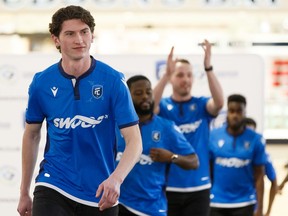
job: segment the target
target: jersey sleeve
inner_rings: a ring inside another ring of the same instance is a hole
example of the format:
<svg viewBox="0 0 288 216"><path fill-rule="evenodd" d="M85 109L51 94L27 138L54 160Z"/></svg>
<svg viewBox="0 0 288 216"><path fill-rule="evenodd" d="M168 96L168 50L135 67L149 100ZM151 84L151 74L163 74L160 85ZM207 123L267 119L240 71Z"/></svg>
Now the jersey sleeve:
<svg viewBox="0 0 288 216"><path fill-rule="evenodd" d="M269 154L267 154L267 161L265 165L265 173L270 181L274 181L276 178L276 172L272 163L272 161Z"/></svg>
<svg viewBox="0 0 288 216"><path fill-rule="evenodd" d="M120 129L123 128L138 124L139 119L135 111L131 96L123 74L119 72L119 76L120 77L116 78L112 91L114 94L111 96L112 100L113 110L115 118L117 124Z"/></svg>
<svg viewBox="0 0 288 216"><path fill-rule="evenodd" d="M260 135L257 135L256 139L255 148L253 163L255 165L265 165L265 164L267 161L266 153L265 151L265 147L266 143L264 137Z"/></svg>
<svg viewBox="0 0 288 216"><path fill-rule="evenodd" d="M37 79L39 73L38 73L36 74L35 74L31 83L29 87L28 94L29 95L28 100L28 104L26 109L25 118L26 116L26 121L28 124L35 123L42 123L45 117L40 106L38 98L39 94L39 90L37 90L37 84L38 86Z"/></svg>

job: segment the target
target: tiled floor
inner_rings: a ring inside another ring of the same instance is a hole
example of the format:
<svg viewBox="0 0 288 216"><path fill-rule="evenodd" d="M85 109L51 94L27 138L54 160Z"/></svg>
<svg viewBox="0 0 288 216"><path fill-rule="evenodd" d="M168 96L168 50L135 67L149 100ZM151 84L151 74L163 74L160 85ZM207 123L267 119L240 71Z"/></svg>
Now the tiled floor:
<svg viewBox="0 0 288 216"><path fill-rule="evenodd" d="M288 144L283 145L285 144L278 145L274 144L269 144L271 145L267 145L267 150L269 153L273 161L273 164L276 170L277 174L278 184L280 184L284 178L288 171L288 169L283 167L288 161ZM286 184L281 195L276 195L275 199L270 216L288 216L288 183L286 183ZM265 184L264 205L264 214L267 208L270 185L270 184L269 180L265 177Z"/></svg>

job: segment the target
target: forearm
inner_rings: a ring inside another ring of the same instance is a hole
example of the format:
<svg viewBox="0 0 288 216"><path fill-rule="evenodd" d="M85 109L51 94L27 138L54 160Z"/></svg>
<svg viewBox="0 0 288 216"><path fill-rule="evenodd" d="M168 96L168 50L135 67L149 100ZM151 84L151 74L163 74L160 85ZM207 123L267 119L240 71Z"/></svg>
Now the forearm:
<svg viewBox="0 0 288 216"><path fill-rule="evenodd" d="M270 189L269 198L268 206L267 210L267 214L270 214L272 207L275 197L275 196L277 192L277 184L276 180L274 184L273 182Z"/></svg>
<svg viewBox="0 0 288 216"><path fill-rule="evenodd" d="M156 85L153 90L154 100L154 113L159 113L159 105L164 91L165 87L169 81L169 78L167 74L164 74Z"/></svg>
<svg viewBox="0 0 288 216"><path fill-rule="evenodd" d="M30 190L31 183L37 158L39 148L40 134L36 136L31 137L30 135L25 135L25 133L23 137L22 152L22 176L20 190L20 194L23 195L29 194Z"/></svg>
<svg viewBox="0 0 288 216"><path fill-rule="evenodd" d="M224 98L223 91L221 85L216 76L214 72L212 71L208 72L207 73L207 77L210 91L213 101L213 109L216 114L221 110L224 104Z"/></svg>
<svg viewBox="0 0 288 216"><path fill-rule="evenodd" d="M124 129L122 129L121 132L124 137L126 145L125 149L121 158L116 168L112 174L116 179L122 183L128 174L137 162L139 160L142 150L142 142L140 133L138 125L137 125Z"/></svg>
<svg viewBox="0 0 288 216"><path fill-rule="evenodd" d="M183 156L179 155L177 159L174 159L170 162L174 163L183 169L188 170L193 169L197 169L199 165L199 163L198 158L196 154L191 154L193 155Z"/></svg>

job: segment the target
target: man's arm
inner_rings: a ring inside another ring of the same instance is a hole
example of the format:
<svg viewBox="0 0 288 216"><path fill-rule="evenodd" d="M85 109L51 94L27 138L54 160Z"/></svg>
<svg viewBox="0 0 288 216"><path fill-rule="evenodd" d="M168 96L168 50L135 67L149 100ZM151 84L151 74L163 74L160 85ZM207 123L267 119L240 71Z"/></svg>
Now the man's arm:
<svg viewBox="0 0 288 216"><path fill-rule="evenodd" d="M182 155L175 154L168 150L161 148L151 148L150 151L150 156L153 161L158 162L174 163L180 167L186 170L195 169L197 169L199 165L198 157L196 154Z"/></svg>
<svg viewBox="0 0 288 216"><path fill-rule="evenodd" d="M282 191L282 190L287 182L288 182L288 172L286 176L281 183L278 188L280 194Z"/></svg>
<svg viewBox="0 0 288 216"><path fill-rule="evenodd" d="M42 124L26 124L22 142L22 176L20 190L20 197L18 206L17 210L21 216L31 216L32 212L32 200L29 193L30 193L30 188L34 170L37 159L39 147L39 144L41 136L41 128Z"/></svg>
<svg viewBox="0 0 288 216"><path fill-rule="evenodd" d="M211 64L211 44L206 40L204 40L203 44L202 42L202 47L204 51L205 55L204 56L204 68L206 72L207 77L210 91L212 98L208 100L207 107L206 105L207 110L211 115L216 116L222 108L224 104L224 100L223 91L219 81L218 80L214 72L213 73L213 68Z"/></svg>
<svg viewBox="0 0 288 216"><path fill-rule="evenodd" d="M269 199L267 211L265 215L266 216L270 216L271 211L272 207L275 197L276 194L278 190L277 178L275 178L272 182L271 180L271 185L269 195Z"/></svg>
<svg viewBox="0 0 288 216"><path fill-rule="evenodd" d="M171 76L175 69L176 59L173 59L173 57L174 47L172 47L169 54L167 58L166 67L166 72L160 79L153 90L154 100L154 113L157 114L159 113L159 104L161 100L165 87L169 82Z"/></svg>
<svg viewBox="0 0 288 216"><path fill-rule="evenodd" d="M264 186L264 165L260 165L258 166L254 166L254 174L255 184L257 196L257 209L255 215L256 216L262 216L263 214L263 204Z"/></svg>
<svg viewBox="0 0 288 216"><path fill-rule="evenodd" d="M140 131L138 125L134 125L120 130L125 140L126 146L120 161L118 165L114 171L109 177L109 178L102 182L99 186L96 192L96 197L98 197L102 194L101 198L98 205L101 211L102 210L112 207L117 201L119 197L120 193L120 187L123 181L139 159L142 151L142 141Z"/></svg>

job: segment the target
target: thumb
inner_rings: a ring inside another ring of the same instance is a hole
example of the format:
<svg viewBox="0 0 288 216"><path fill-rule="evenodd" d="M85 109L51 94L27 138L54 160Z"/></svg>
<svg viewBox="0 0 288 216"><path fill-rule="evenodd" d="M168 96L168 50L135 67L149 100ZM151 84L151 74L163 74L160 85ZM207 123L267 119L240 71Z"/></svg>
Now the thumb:
<svg viewBox="0 0 288 216"><path fill-rule="evenodd" d="M96 192L96 197L99 197L101 194L103 190L103 186L104 185L100 184Z"/></svg>

